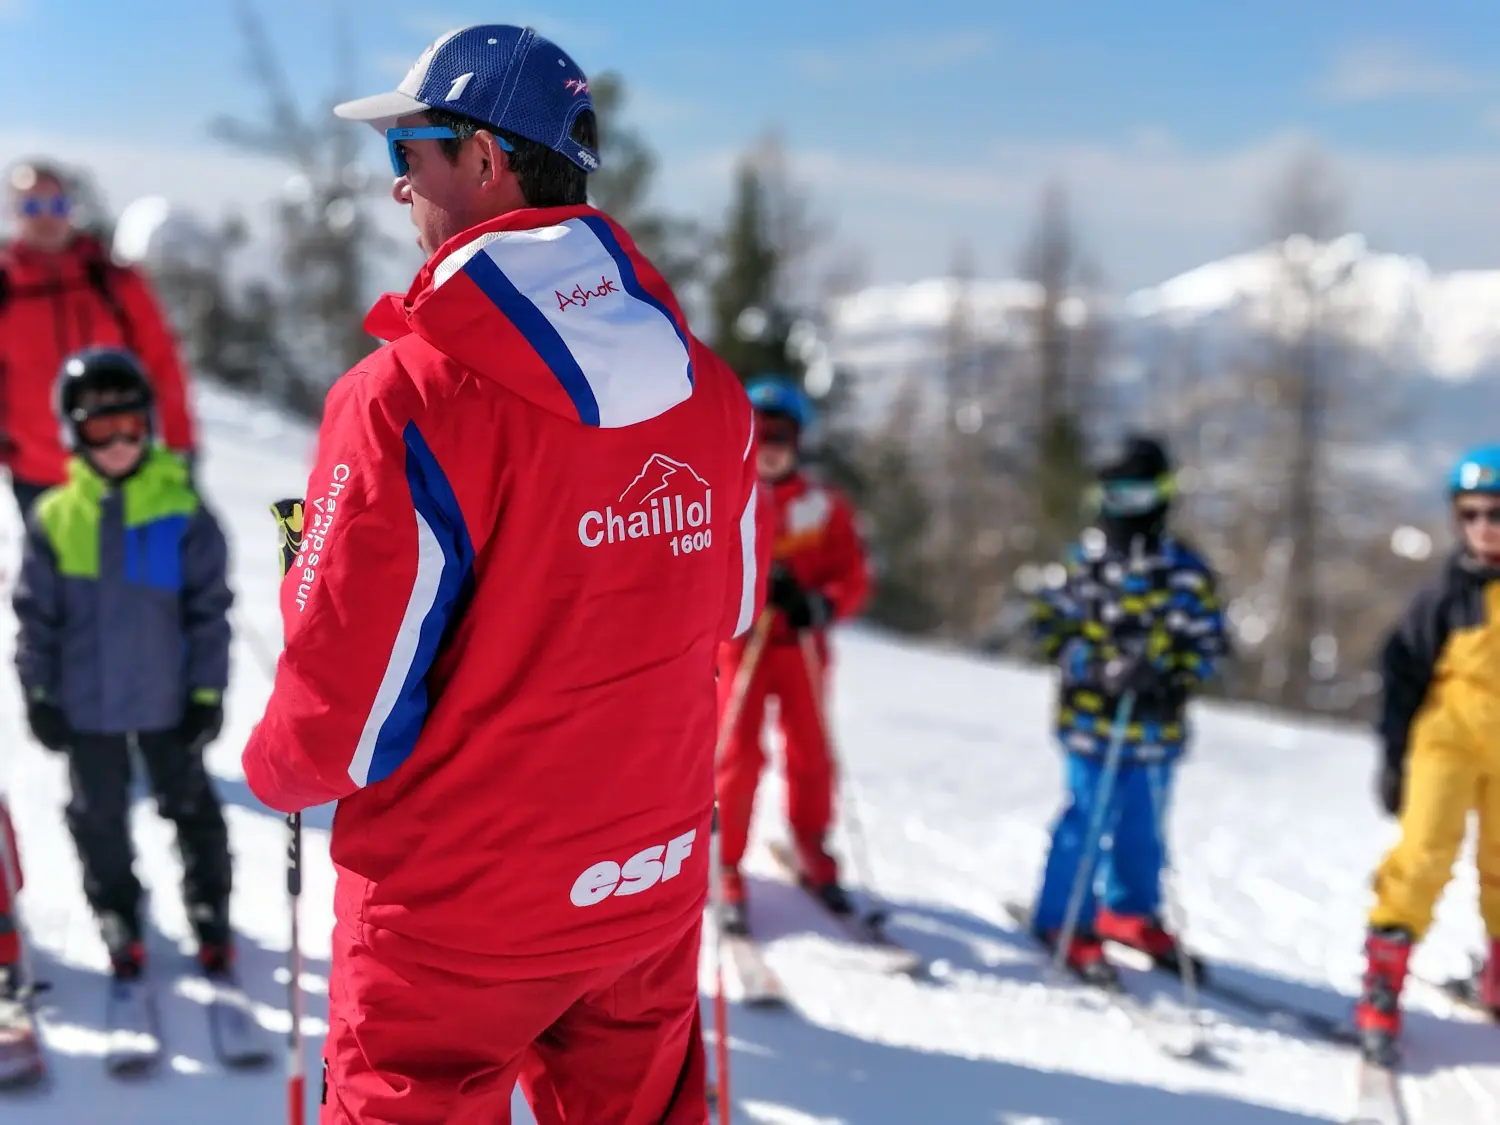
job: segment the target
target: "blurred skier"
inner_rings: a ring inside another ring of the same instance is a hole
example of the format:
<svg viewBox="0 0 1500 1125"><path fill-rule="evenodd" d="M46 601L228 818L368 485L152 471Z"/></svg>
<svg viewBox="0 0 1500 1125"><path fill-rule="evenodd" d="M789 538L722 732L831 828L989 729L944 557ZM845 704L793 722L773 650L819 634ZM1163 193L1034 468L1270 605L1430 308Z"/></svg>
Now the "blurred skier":
<svg viewBox="0 0 1500 1125"><path fill-rule="evenodd" d="M406 294L382 298L365 323L387 342L329 390L305 506L290 505L282 526L302 536L280 592L286 641L267 709L243 753L247 784L263 802L286 813L337 800L330 847L337 873L322 1125L501 1125L519 1076L545 1125L704 1125L708 1084L697 988L713 804L714 657L720 643L749 628L761 608L766 541L758 531L752 409L734 373L693 336L670 287L621 227L587 204L588 174L601 165L588 78L559 47L527 28L481 24L446 34L424 51L396 91L338 106L339 116L372 124L389 143L396 201L406 206L428 259Z"/></svg>
<svg viewBox="0 0 1500 1125"><path fill-rule="evenodd" d="M1043 879L1030 919L1037 936L1055 950L1061 936L1070 899L1082 869L1083 899L1065 961L1071 970L1088 980L1107 981L1115 976L1102 945L1107 940L1138 948L1164 967L1176 969L1177 940L1160 918L1160 876L1165 860L1165 828L1174 766L1187 747L1186 703L1213 673L1225 643L1213 575L1202 558L1167 527L1174 486L1171 466L1162 444L1145 435L1128 435L1120 450L1097 468L1096 517L1032 605L1036 635L1046 656L1061 668L1057 729L1066 757L1067 804L1055 824ZM1121 765L1104 812L1101 854L1083 854L1123 696L1134 692L1135 707L1123 736Z"/></svg>
<svg viewBox="0 0 1500 1125"><path fill-rule="evenodd" d="M826 845L834 814L835 769L824 723L829 656L827 625L860 612L871 588L868 567L850 503L836 489L814 480L799 467L799 444L813 422L813 405L799 385L789 378L774 375L755 378L747 386L756 419L758 472L770 495L776 519L767 597L769 631L718 764L717 783L719 795L726 933L746 933L745 885L738 869L747 846L754 800L765 757L761 739L767 701L776 699L785 750L787 819L804 882L835 913L849 913L852 905L839 881L838 865ZM743 638L721 647L718 686L722 722L748 643ZM811 633L818 657L818 683L801 647L801 636Z"/></svg>
<svg viewBox="0 0 1500 1125"><path fill-rule="evenodd" d="M12 893L23 889L22 874L15 832L4 801L0 801L0 831L5 837L0 843L0 863L8 864L8 870L0 870L0 1000L14 998L26 982L21 979L20 923L18 905Z"/></svg>
<svg viewBox="0 0 1500 1125"><path fill-rule="evenodd" d="M1400 820L1401 838L1376 871L1366 947L1367 968L1355 1019L1372 1057L1393 1058L1401 1027L1400 998L1412 949L1425 935L1466 835L1469 812L1478 811L1479 908L1490 939L1487 963L1476 982L1479 1001L1500 1017L1500 444L1469 451L1453 468L1447 485L1459 542L1431 586L1419 592L1385 643L1381 659L1383 694L1377 729L1383 751L1378 782L1380 805Z"/></svg>
<svg viewBox="0 0 1500 1125"><path fill-rule="evenodd" d="M63 448L52 404L53 382L66 356L90 348L124 348L134 353L151 376L163 441L171 450L191 454L195 438L183 372L171 331L143 275L112 261L103 245L73 224L73 206L62 170L44 162L24 161L8 169L7 187L17 238L0 247L0 458L9 468L17 502L23 517L44 488L66 483L68 451Z"/></svg>
<svg viewBox="0 0 1500 1125"><path fill-rule="evenodd" d="M67 359L57 380L56 403L73 455L69 483L43 492L31 511L13 603L20 628L16 656L30 730L41 745L68 756L71 790L66 819L82 863L85 895L98 918L117 982L137 981L146 967L140 915L141 887L133 871L129 822L132 743L140 749L161 814L174 822L184 867L184 895L206 973L228 977L234 960L229 916L231 868L225 820L202 761L203 749L221 730L230 640L226 542L214 516L204 507L179 456L153 443L155 394L146 375L129 352L94 348Z"/></svg>

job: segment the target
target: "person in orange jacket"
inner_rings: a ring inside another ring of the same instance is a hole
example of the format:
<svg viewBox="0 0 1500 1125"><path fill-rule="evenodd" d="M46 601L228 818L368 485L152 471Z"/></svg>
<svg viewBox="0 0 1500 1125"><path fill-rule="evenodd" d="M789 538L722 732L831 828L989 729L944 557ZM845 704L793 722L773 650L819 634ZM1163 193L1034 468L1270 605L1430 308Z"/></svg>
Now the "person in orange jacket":
<svg viewBox="0 0 1500 1125"><path fill-rule="evenodd" d="M850 502L838 490L807 475L800 466L800 445L814 418L813 406L799 384L783 375L754 378L746 387L756 414L758 471L774 512L772 563L768 576L766 619L750 635L720 646L718 683L721 725L726 721L742 660L755 659L739 710L725 736L717 768L725 933L748 933L744 884L739 867L746 849L756 789L766 759L761 736L767 700L776 699L784 744L788 818L802 882L835 913L846 914L853 910L826 842L834 813L835 764L825 725L829 623L858 615L870 592L869 568ZM751 646L758 629L769 629L757 656ZM816 666L801 642L810 635Z"/></svg>
<svg viewBox="0 0 1500 1125"><path fill-rule="evenodd" d="M192 457L196 436L183 369L171 329L143 275L112 260L103 244L76 226L65 173L47 162L23 161L7 169L6 186L17 237L0 245L0 460L9 468L18 506L23 517L46 488L67 483L67 455L53 401L53 387L66 357L91 348L120 348L131 352L152 377L161 440L173 451Z"/></svg>

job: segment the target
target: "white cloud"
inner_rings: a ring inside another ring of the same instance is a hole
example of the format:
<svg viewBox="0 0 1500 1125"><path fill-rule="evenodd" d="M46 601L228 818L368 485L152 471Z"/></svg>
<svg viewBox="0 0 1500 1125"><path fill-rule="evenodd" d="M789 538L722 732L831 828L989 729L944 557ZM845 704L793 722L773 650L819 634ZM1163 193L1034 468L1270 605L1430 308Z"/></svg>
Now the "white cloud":
<svg viewBox="0 0 1500 1125"><path fill-rule="evenodd" d="M994 33L986 30L961 30L951 32L890 36L845 46L800 49L789 52L787 56L793 67L806 77L825 81L846 79L871 75L931 71L986 57L995 49L998 41Z"/></svg>
<svg viewBox="0 0 1500 1125"><path fill-rule="evenodd" d="M1346 46L1335 55L1328 71L1317 84L1319 93L1330 101L1350 103L1378 101L1404 97L1459 94L1476 90L1484 85L1478 76L1461 67L1440 59L1413 45L1394 40L1369 40Z"/></svg>

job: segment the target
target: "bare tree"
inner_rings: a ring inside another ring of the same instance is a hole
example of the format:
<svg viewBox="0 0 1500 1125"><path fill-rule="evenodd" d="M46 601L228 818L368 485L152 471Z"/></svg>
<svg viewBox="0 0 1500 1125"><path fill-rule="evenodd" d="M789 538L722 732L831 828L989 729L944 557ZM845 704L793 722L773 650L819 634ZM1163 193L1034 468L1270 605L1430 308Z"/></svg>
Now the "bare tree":
<svg viewBox="0 0 1500 1125"><path fill-rule="evenodd" d="M252 77L266 98L265 118L257 124L224 117L212 122L216 136L247 151L275 158L287 164L292 173L278 208L283 288L276 318L281 327L282 378L272 390L305 414L318 414L328 386L376 345L362 327L368 299L366 255L392 245L369 218L367 204L378 186L359 161L358 126L335 117L322 106L312 118L303 113L257 9L247 0L240 0L237 11ZM353 66L346 19L336 25L338 85L347 91Z"/></svg>

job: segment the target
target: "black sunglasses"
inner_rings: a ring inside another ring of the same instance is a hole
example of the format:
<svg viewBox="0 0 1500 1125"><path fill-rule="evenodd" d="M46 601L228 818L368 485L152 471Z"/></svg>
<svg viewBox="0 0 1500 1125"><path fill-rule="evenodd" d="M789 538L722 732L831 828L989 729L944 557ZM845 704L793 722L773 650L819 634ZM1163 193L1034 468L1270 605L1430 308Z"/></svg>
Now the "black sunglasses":
<svg viewBox="0 0 1500 1125"><path fill-rule="evenodd" d="M1467 525L1482 521L1491 526L1500 526L1500 506L1470 507L1461 506L1457 510L1458 518L1463 524Z"/></svg>

